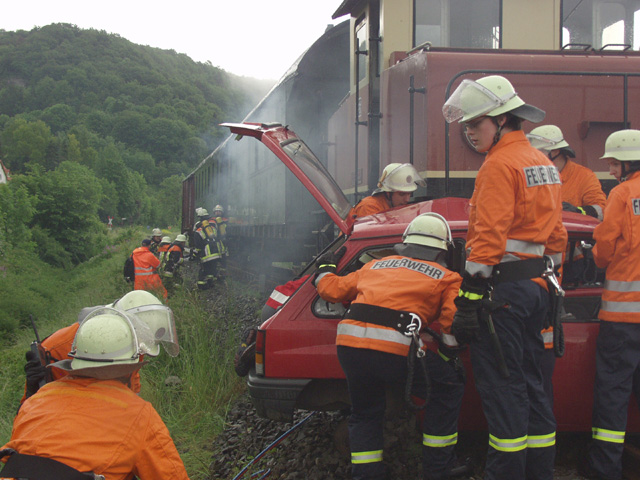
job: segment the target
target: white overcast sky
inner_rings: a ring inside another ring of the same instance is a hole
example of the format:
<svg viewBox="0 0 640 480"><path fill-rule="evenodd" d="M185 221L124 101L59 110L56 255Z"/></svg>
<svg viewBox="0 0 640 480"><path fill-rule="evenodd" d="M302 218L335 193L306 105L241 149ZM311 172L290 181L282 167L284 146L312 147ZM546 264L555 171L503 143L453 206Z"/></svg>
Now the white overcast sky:
<svg viewBox="0 0 640 480"><path fill-rule="evenodd" d="M138 44L167 49L186 54L196 61L203 62L209 61L231 73L258 78L277 80L316 39L323 34L328 24L337 24L349 17L332 20L331 16L341 4L341 0L188 0L171 2L140 0L18 0L4 2L0 16L0 28L7 31L26 30L54 23L70 23L82 28L93 28L116 34Z"/></svg>

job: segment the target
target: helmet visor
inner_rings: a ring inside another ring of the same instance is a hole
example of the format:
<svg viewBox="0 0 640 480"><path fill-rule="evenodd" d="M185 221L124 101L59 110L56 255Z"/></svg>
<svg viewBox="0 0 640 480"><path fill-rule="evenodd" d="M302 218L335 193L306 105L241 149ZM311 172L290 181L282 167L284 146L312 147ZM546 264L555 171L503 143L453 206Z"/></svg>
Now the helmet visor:
<svg viewBox="0 0 640 480"><path fill-rule="evenodd" d="M508 92L504 97L500 97L482 85L472 80L464 79L445 103L442 109L445 120L449 123L459 120L464 122L469 121L486 114L496 109L517 95L515 91Z"/></svg>
<svg viewBox="0 0 640 480"><path fill-rule="evenodd" d="M530 142L533 147L539 150L551 150L555 148L554 146L562 140L562 138L558 139L552 139L531 133L526 135L527 138Z"/></svg>
<svg viewBox="0 0 640 480"><path fill-rule="evenodd" d="M143 354L151 354L151 349L154 344L154 337L152 332L148 325L134 314L129 312L123 312L114 308L106 307L97 307L84 318L83 323L96 316L104 315L108 314L112 315L116 315L124 319L130 325L135 343L136 357ZM116 351L110 353L113 361L120 356L122 352ZM102 355L98 358L101 360L108 359L109 357ZM76 351L75 339L71 350Z"/></svg>
<svg viewBox="0 0 640 480"><path fill-rule="evenodd" d="M149 330L152 340L150 344L147 353L152 356L156 356L160 353L158 347L161 343L165 350L169 355L174 357L178 355L179 351L179 346L173 313L169 307L162 305L151 304L132 308L126 310L127 313L134 314L140 321L146 325Z"/></svg>

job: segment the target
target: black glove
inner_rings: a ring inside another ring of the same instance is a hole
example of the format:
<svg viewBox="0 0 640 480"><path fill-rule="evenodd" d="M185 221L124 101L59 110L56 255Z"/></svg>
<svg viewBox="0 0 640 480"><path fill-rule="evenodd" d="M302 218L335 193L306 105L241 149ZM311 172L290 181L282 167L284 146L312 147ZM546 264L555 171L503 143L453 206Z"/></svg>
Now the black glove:
<svg viewBox="0 0 640 480"><path fill-rule="evenodd" d="M459 295L454 302L457 308L453 321L451 329L452 333L460 344L467 344L479 338L479 333L480 329L479 320L480 311L482 307L482 301L489 289L489 283L487 279L477 276L473 277L465 275L459 291Z"/></svg>
<svg viewBox="0 0 640 480"><path fill-rule="evenodd" d="M335 273L337 269L337 265L346 252L346 247L343 247L334 252L329 252L324 254L316 259L316 263L317 269L314 276L314 285L316 285L316 282L319 275L323 273Z"/></svg>
<svg viewBox="0 0 640 480"><path fill-rule="evenodd" d="M575 206L568 202L564 202L562 203L563 209L563 211L566 211L576 213L585 214L585 213L584 209Z"/></svg>
<svg viewBox="0 0 640 480"><path fill-rule="evenodd" d="M41 382L45 381L47 370L41 363L40 358L34 351L30 350L25 355L27 362L24 368L26 376L26 394L27 398L36 393L40 387Z"/></svg>

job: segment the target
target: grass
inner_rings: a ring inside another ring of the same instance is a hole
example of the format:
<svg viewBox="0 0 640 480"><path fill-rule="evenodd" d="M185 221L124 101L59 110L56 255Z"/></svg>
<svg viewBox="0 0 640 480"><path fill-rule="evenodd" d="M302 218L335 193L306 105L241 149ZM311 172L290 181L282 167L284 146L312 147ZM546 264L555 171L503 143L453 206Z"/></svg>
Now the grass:
<svg viewBox="0 0 640 480"><path fill-rule="evenodd" d="M180 345L180 354L174 358L168 356L164 351L141 370L142 397L152 403L169 429L189 475L192 480L204 480L208 478L212 446L216 436L224 427L226 413L230 404L243 389L243 381L233 372L233 359L239 333L222 318L217 318L205 309L199 294L188 289L180 289L169 301L175 316ZM144 236L143 231L129 230L111 234L112 245L101 255L69 271L50 272L46 280L54 292L48 292L47 304L40 310L47 313L37 318L41 339L76 320L77 313L82 307L110 303L131 289L122 278L122 267L125 258ZM24 387L24 355L34 337L32 330L24 325L0 340L0 407L0 446L9 440L13 421ZM236 313L235 293L245 294L241 287L232 283L228 288L227 297L220 300L225 315L232 319ZM175 385L164 381L171 375L180 379ZM33 273L25 270L25 279Z"/></svg>

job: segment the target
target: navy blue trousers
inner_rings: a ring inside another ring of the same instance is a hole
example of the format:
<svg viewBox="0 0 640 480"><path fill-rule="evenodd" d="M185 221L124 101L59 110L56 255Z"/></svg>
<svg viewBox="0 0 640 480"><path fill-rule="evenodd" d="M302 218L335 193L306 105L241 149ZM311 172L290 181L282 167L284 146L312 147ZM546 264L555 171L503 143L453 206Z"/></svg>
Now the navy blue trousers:
<svg viewBox="0 0 640 480"><path fill-rule="evenodd" d="M403 391L407 375L407 358L389 353L366 349L338 346L338 357L347 379L352 408L349 423L349 437L352 456L352 479L357 480L383 480L386 474L383 462L383 429L386 404L386 389L391 388ZM451 365L434 352L428 351L424 361L431 380L431 393L425 412L423 423L423 455L423 476L425 480L438 480L447 478L447 473L455 462L455 443L457 439L457 424L464 388L462 378ZM412 394L424 399L426 390L423 373L416 358Z"/></svg>
<svg viewBox="0 0 640 480"><path fill-rule="evenodd" d="M596 376L594 388L594 405L592 423L594 429L592 442L589 448L589 464L603 479L614 480L622 479L622 458L627 420L628 407L635 379L640 381L640 324L601 321L596 350ZM636 394L640 393L636 384Z"/></svg>
<svg viewBox="0 0 640 480"><path fill-rule="evenodd" d="M555 455L555 419L549 398L543 387L541 360L544 350L541 332L549 304L548 292L531 280L498 284L493 290L493 299L508 304L508 308L499 309L491 315L501 345L509 374L508 378L503 377L498 370L495 350L491 343L487 322L481 321L481 339L471 344L471 358L476 387L480 395L490 435L484 479L489 480L502 479L506 480L525 479L552 480Z"/></svg>

